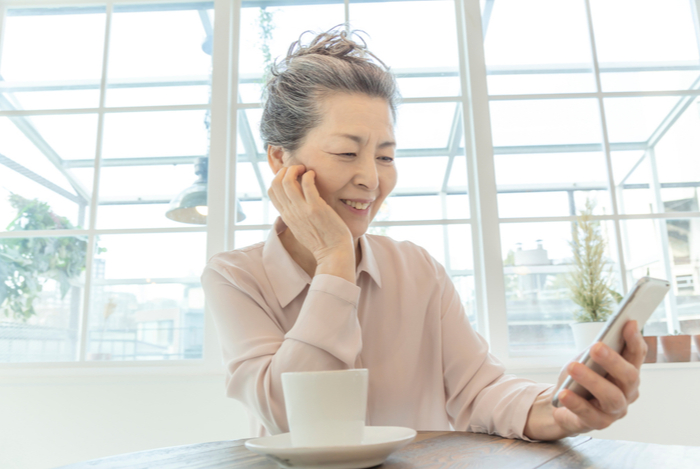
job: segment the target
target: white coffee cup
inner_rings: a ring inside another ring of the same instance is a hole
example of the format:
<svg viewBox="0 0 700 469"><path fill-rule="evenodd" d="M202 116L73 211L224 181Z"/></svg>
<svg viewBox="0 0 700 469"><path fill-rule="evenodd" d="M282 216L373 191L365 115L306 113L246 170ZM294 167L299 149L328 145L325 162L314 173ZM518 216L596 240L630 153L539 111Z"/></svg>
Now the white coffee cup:
<svg viewBox="0 0 700 469"><path fill-rule="evenodd" d="M361 444L364 434L368 389L368 369L354 369L348 370L301 372L288 372L282 374L283 391L292 445L298 447L337 446L354 445Z"/></svg>

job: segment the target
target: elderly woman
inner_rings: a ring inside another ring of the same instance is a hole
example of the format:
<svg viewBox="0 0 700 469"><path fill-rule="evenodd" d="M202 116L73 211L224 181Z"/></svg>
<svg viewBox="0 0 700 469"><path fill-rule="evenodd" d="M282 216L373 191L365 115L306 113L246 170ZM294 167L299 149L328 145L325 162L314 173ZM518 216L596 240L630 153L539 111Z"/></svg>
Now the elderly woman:
<svg viewBox="0 0 700 469"><path fill-rule="evenodd" d="M592 358L610 372L607 379L574 362L562 370L559 383L569 374L594 395L590 402L567 390L560 393L561 409L550 405L556 387L506 375L502 363L489 353L487 342L471 328L459 297L445 269L422 248L414 244L366 234L368 226L397 183L394 128L397 94L395 79L381 61L343 32L333 30L315 37L306 47L298 40L278 67L274 67L267 83L261 129L274 179L268 193L280 215L265 242L212 256L202 276L202 284L217 327L227 371L226 395L243 402L253 417L254 433L260 436L288 431L281 381L283 372L369 368L368 425L404 426L420 430L457 430L489 433L529 440L551 440L606 427L626 414L628 405L638 398L639 370L647 348L633 321L624 328L626 347L622 356L601 343L592 349Z"/></svg>

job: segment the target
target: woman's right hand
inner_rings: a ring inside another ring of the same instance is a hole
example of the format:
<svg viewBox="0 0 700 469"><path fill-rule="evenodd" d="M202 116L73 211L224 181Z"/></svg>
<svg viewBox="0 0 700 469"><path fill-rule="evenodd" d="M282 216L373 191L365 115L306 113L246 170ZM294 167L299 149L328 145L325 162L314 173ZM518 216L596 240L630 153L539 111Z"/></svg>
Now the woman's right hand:
<svg viewBox="0 0 700 469"><path fill-rule="evenodd" d="M315 183L315 172L311 170L307 171L303 164L280 168L267 192L285 224L290 228L296 239L314 255L318 265L328 262L333 262L340 258L351 258L354 272L354 244L351 232L343 220L320 196ZM301 184L297 181L301 174Z"/></svg>

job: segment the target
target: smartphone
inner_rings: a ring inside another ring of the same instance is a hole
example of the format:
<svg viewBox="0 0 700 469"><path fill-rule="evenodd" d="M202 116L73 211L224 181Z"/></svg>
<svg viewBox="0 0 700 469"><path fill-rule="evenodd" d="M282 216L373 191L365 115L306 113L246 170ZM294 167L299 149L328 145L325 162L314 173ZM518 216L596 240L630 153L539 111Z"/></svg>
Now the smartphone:
<svg viewBox="0 0 700 469"><path fill-rule="evenodd" d="M654 311L659 305L670 288L670 283L666 280L647 277L642 277L622 300L616 312L609 318L604 327L591 345L601 341L619 353L624 349L624 339L622 335L622 329L628 320L636 320L640 331ZM556 407L562 407L557 395L564 389L569 389L585 399L590 399L592 396L589 391L568 376L561 386L556 392L551 403ZM594 362L590 356L590 345L578 362L582 363L600 375L606 377L607 373L602 366Z"/></svg>

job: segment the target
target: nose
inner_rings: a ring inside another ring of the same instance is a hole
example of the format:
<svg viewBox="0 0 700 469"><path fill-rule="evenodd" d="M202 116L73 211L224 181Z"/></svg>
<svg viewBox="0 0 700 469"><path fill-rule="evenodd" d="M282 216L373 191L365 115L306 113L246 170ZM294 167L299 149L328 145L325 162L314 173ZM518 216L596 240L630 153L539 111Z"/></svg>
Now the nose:
<svg viewBox="0 0 700 469"><path fill-rule="evenodd" d="M358 165L356 173L354 177L354 183L360 186L362 186L369 190L377 190L379 183L378 172L374 157L373 155L362 155L362 157L358 158Z"/></svg>

